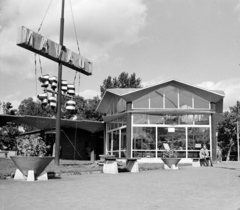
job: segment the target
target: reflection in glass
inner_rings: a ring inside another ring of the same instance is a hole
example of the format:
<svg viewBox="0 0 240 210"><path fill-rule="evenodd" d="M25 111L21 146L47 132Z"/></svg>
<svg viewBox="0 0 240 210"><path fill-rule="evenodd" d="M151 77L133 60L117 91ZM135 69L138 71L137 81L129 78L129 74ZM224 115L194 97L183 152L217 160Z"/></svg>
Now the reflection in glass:
<svg viewBox="0 0 240 210"><path fill-rule="evenodd" d="M188 150L199 150L201 149L203 144L206 144L208 149L209 147L210 149L210 129L206 127L207 128L199 128L192 127L188 128Z"/></svg>
<svg viewBox="0 0 240 210"><path fill-rule="evenodd" d="M203 99L195 95L194 96L194 108L198 108L209 109L209 102L207 102Z"/></svg>
<svg viewBox="0 0 240 210"><path fill-rule="evenodd" d="M180 108L185 109L193 108L192 103L192 93L189 92L181 89L179 89L179 102Z"/></svg>
<svg viewBox="0 0 240 210"><path fill-rule="evenodd" d="M117 130L113 132L113 151L119 150L119 130Z"/></svg>
<svg viewBox="0 0 240 210"><path fill-rule="evenodd" d="M152 124L163 124L164 123L164 119L163 115L151 115L147 116L149 117L149 123Z"/></svg>
<svg viewBox="0 0 240 210"><path fill-rule="evenodd" d="M155 132L155 128L153 127L133 127L133 149L138 150L155 150L156 148Z"/></svg>
<svg viewBox="0 0 240 210"><path fill-rule="evenodd" d="M133 108L149 108L149 95L146 95L138 99L133 102Z"/></svg>
<svg viewBox="0 0 240 210"><path fill-rule="evenodd" d="M126 150L126 128L122 129L121 130L121 150Z"/></svg>
<svg viewBox="0 0 240 210"><path fill-rule="evenodd" d="M180 124L184 124L189 125L193 124L193 115L182 115L178 118L180 118Z"/></svg>
<svg viewBox="0 0 240 210"><path fill-rule="evenodd" d="M195 125L209 125L209 115L205 114L206 115L195 115Z"/></svg>
<svg viewBox="0 0 240 210"><path fill-rule="evenodd" d="M167 86L165 89L165 108L178 108L178 88L171 86Z"/></svg>
<svg viewBox="0 0 240 210"><path fill-rule="evenodd" d="M186 132L185 128L176 128L172 130L175 132L171 132L169 131L173 131L168 128L158 128L158 142L157 146L158 150L164 150L163 143L164 143L168 144L170 148L177 150L186 150Z"/></svg>
<svg viewBox="0 0 240 210"><path fill-rule="evenodd" d="M108 151L111 151L112 137L111 133L108 133Z"/></svg>
<svg viewBox="0 0 240 210"><path fill-rule="evenodd" d="M148 115L146 114L133 114L133 124L148 124Z"/></svg>
<svg viewBox="0 0 240 210"><path fill-rule="evenodd" d="M163 108L163 88L161 88L157 90L150 93L150 108Z"/></svg>
<svg viewBox="0 0 240 210"><path fill-rule="evenodd" d="M178 118L179 120L179 115L169 114L171 115L166 115L164 116L164 120L165 124L172 125L177 125L179 121Z"/></svg>

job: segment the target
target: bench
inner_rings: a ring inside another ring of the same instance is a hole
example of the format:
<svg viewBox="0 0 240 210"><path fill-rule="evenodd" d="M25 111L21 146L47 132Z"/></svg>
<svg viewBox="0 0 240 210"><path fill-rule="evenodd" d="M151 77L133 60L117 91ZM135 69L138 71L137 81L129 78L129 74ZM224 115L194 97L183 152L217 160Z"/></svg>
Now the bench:
<svg viewBox="0 0 240 210"><path fill-rule="evenodd" d="M117 163L116 158L110 157L105 157L105 162L103 166L103 173L114 174L118 174L118 167Z"/></svg>
<svg viewBox="0 0 240 210"><path fill-rule="evenodd" d="M126 167L129 172L135 173L139 172L139 168L137 160L137 158L127 158L126 163Z"/></svg>
<svg viewBox="0 0 240 210"><path fill-rule="evenodd" d="M0 158L7 158L8 156L8 151L0 151Z"/></svg>
<svg viewBox="0 0 240 210"><path fill-rule="evenodd" d="M194 167L198 167L206 165L205 164L205 160L201 158L192 158L192 166Z"/></svg>

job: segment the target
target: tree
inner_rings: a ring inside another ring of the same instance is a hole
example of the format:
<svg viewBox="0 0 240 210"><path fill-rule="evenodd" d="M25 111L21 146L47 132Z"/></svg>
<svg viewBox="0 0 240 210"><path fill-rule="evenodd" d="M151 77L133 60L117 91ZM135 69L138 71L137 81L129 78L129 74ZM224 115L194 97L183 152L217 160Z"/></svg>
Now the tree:
<svg viewBox="0 0 240 210"><path fill-rule="evenodd" d="M72 112L67 110L65 104L70 99L64 96L63 95L61 102L61 115L62 119L74 119L72 118L79 120L93 120L97 121L102 120L102 116L100 113L96 112L96 108L100 100L98 96L93 98L94 99L87 99L87 100L80 96L74 96L73 99L76 102L75 111ZM55 117L56 113L56 109L52 109L50 106L42 107L41 105L41 101L34 101L33 98L28 98L23 100L19 106L19 109L18 114L21 115L37 116L48 117ZM26 131L29 131L36 130L32 127L27 125L23 125Z"/></svg>
<svg viewBox="0 0 240 210"><path fill-rule="evenodd" d="M12 123L9 124L5 126L0 127L0 149L5 150L15 150L16 148L16 137L21 133L18 129L18 126Z"/></svg>
<svg viewBox="0 0 240 210"><path fill-rule="evenodd" d="M102 114L101 114L96 111L96 109L100 101L100 98L97 96L92 99L90 99L86 100L87 103L86 104L84 112L85 118L89 120L102 121Z"/></svg>
<svg viewBox="0 0 240 210"><path fill-rule="evenodd" d="M220 145L223 150L223 154L227 155L226 156L226 159L227 161L231 159L230 158L231 151L234 145L237 145L237 131L236 127L237 123L236 123L240 116L240 102L238 101L237 100L237 104L231 107L229 107L229 111L224 112L223 114L226 118L224 121L219 123L218 126L218 141Z"/></svg>
<svg viewBox="0 0 240 210"><path fill-rule="evenodd" d="M45 108L41 106L41 102L39 101L34 101L32 97L30 97L28 98L23 100L20 104L18 108L18 114L21 115L38 116L46 117L50 117L54 116L54 110L52 110L49 106Z"/></svg>
<svg viewBox="0 0 240 210"><path fill-rule="evenodd" d="M128 73L124 72L123 72L117 77L111 78L113 77L109 76L105 79L104 78L103 84L104 85L100 86L101 96L102 97L105 92L106 89L117 88L138 88L142 87L141 84L141 80L140 78L136 78L136 74L134 73L129 76Z"/></svg>
<svg viewBox="0 0 240 210"><path fill-rule="evenodd" d="M17 111L16 109L12 109L13 107L11 103L9 102L4 103L6 102L0 102L0 106L1 106L3 110L3 114L12 115L16 115Z"/></svg>

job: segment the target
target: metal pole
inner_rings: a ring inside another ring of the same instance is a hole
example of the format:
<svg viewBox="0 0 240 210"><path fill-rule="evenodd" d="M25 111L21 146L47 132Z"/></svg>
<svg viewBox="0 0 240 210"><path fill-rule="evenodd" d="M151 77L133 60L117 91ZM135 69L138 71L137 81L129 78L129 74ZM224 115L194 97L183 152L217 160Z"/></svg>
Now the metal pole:
<svg viewBox="0 0 240 210"><path fill-rule="evenodd" d="M240 161L240 157L239 148L239 130L238 119L237 122L237 147L238 157L238 161Z"/></svg>
<svg viewBox="0 0 240 210"><path fill-rule="evenodd" d="M55 149L55 165L59 166L60 147L61 128L61 90L62 72L62 65L61 61L59 61L58 70L58 88L57 103L57 107L56 126L56 130ZM63 45L64 27L64 8L65 0L62 0L61 18L60 21L60 39L59 43L62 47Z"/></svg>

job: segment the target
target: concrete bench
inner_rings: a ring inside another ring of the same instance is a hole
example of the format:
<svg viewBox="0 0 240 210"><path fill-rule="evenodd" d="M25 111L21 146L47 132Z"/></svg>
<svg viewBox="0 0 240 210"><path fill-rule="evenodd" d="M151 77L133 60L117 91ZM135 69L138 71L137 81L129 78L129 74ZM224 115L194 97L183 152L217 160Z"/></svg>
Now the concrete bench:
<svg viewBox="0 0 240 210"><path fill-rule="evenodd" d="M137 160L137 158L127 158L126 163L126 167L129 172L135 173L139 172L139 168Z"/></svg>
<svg viewBox="0 0 240 210"><path fill-rule="evenodd" d="M105 162L103 166L103 173L112 174L118 174L118 167L116 159L117 158L107 157L105 158Z"/></svg>
<svg viewBox="0 0 240 210"><path fill-rule="evenodd" d="M8 156L8 151L0 151L0 158L7 158Z"/></svg>
<svg viewBox="0 0 240 210"><path fill-rule="evenodd" d="M192 165L193 167L197 167L204 166L205 162L205 160L200 158L192 158Z"/></svg>

